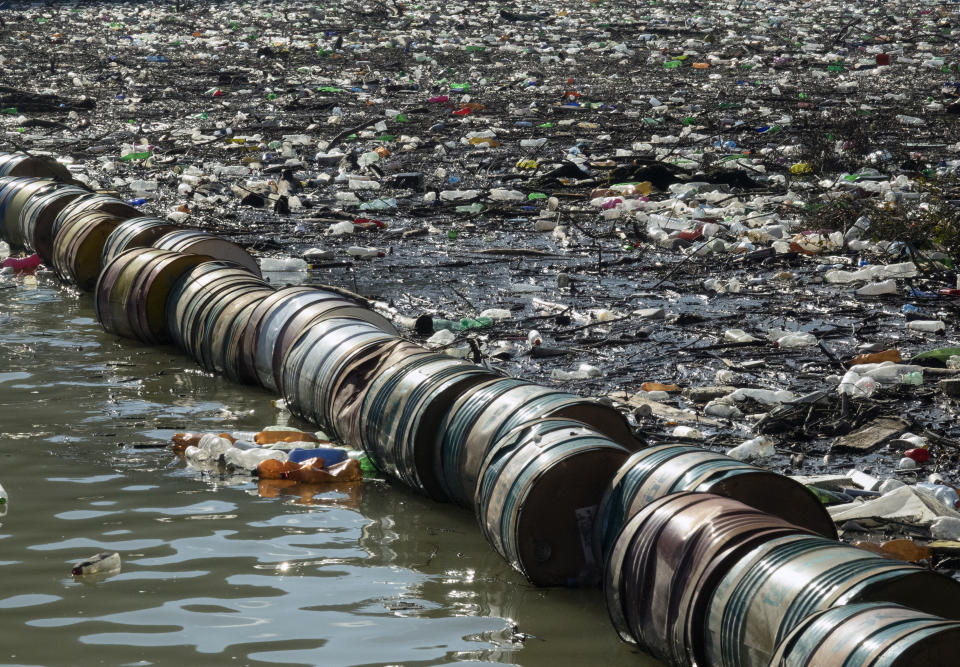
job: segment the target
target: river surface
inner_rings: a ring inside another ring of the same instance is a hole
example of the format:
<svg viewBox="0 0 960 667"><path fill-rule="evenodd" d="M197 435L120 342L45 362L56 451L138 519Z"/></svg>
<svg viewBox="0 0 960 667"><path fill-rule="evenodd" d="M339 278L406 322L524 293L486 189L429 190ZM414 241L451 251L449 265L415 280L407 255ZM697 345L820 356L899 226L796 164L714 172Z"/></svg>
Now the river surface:
<svg viewBox="0 0 960 667"><path fill-rule="evenodd" d="M190 469L166 448L170 435L181 430L256 430L285 420L268 393L211 376L171 348L153 348L107 335L95 320L91 298L41 278L38 284L0 283L0 482L10 495L8 514L0 519L0 665L432 665L463 661L531 666L587 665L654 667L657 663L617 640L597 590L534 589L486 544L469 512L429 501L387 481L367 479L361 484L301 491L238 478L225 479ZM102 550L118 551L124 563L119 574L82 579L71 577L70 566Z"/></svg>

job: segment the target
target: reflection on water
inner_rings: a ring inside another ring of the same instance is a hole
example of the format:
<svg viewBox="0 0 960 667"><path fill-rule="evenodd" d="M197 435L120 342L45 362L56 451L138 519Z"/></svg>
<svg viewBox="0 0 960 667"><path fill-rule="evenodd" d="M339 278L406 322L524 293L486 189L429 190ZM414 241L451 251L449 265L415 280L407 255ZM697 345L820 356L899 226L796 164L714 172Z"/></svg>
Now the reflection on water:
<svg viewBox="0 0 960 667"><path fill-rule="evenodd" d="M90 299L41 283L41 289L0 289L0 479L10 496L10 511L0 524L0 663L10 665L202 665L274 664L321 665L439 664L458 661L551 666L572 664L653 665L651 661L616 640L596 591L541 590L531 587L485 544L469 512L431 502L384 481L328 486L303 486L280 480L224 479L188 469L159 444L180 429L252 430L280 419L267 394L207 375L169 348L154 349L105 335L93 320ZM119 551L124 564L121 573L81 579L70 577L70 565L102 550ZM515 629L535 637L515 641Z"/></svg>

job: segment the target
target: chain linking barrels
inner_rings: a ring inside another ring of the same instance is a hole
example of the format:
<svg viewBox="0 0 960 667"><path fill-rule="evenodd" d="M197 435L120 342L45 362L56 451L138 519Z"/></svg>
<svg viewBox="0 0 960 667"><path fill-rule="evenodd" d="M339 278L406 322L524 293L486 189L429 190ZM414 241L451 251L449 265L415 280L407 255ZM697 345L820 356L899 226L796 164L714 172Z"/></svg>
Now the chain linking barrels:
<svg viewBox="0 0 960 667"><path fill-rule="evenodd" d="M628 450L587 425L570 419L548 418L535 421L514 430L495 444L482 463L474 504L482 532L493 547L515 568L536 585L547 586L595 585L598 571L589 542L591 521L607 482L629 455Z"/></svg>
<svg viewBox="0 0 960 667"><path fill-rule="evenodd" d="M480 366L439 353L425 351L409 355L393 364L385 367L372 379L361 409L358 436L364 450L379 469L402 481L413 489L437 500L449 500L439 479L434 460L440 423L456 400L468 389L496 377L496 373Z"/></svg>
<svg viewBox="0 0 960 667"><path fill-rule="evenodd" d="M53 249L53 224L60 212L75 199L91 194L87 189L77 186L60 184L58 188L40 193L28 200L20 213L19 224L19 234L26 247L34 250L47 266L52 263Z"/></svg>
<svg viewBox="0 0 960 667"><path fill-rule="evenodd" d="M719 581L709 600L704 630L703 655L696 663L724 667L766 667L779 644L811 614L836 606L861 602L881 601L899 604L924 612L956 619L960 594L960 582L921 567L896 561L819 536L795 535L773 538L738 559ZM690 632L699 633L701 628L692 628Z"/></svg>
<svg viewBox="0 0 960 667"><path fill-rule="evenodd" d="M112 215L95 210L87 210L72 215L59 229L54 239L53 267L62 278L77 285L82 291L93 291L100 274L100 257L107 238L121 221Z"/></svg>
<svg viewBox="0 0 960 667"><path fill-rule="evenodd" d="M261 276L259 265L253 257L238 245L221 237L195 230L183 229L176 229L156 239L153 244L155 248L193 254L198 254L236 263L257 276Z"/></svg>
<svg viewBox="0 0 960 667"><path fill-rule="evenodd" d="M598 401L513 378L498 378L471 388L452 407L439 427L438 450L435 460L438 475L447 497L467 507L472 507L481 465L491 447L512 429L534 419L554 416L565 417L586 423L611 439L626 446L632 451L637 448L637 444L625 419L616 409Z"/></svg>
<svg viewBox="0 0 960 667"><path fill-rule="evenodd" d="M147 248L137 248L129 251L113 259L101 272L96 288L94 305L98 320L107 332L155 344L163 343L169 340L166 315L171 294L171 287L187 272L209 258Z"/></svg>
<svg viewBox="0 0 960 667"><path fill-rule="evenodd" d="M681 492L667 495L651 502L630 517L612 545L603 578L607 609L614 626L622 640L637 644L669 665L693 665L695 647L702 646L704 639L702 631L707 603L717 582L740 557L754 547L776 536L801 534L807 532L786 521L732 499L708 493Z"/></svg>
<svg viewBox="0 0 960 667"><path fill-rule="evenodd" d="M256 333L249 339L252 347L253 367L258 381L263 387L273 391L280 391L281 386L282 364L294 343L304 331L315 322L323 319L348 317L368 322L377 328L395 336L397 331L386 318L336 293L314 288L295 287L279 291L274 297L266 301L250 320L250 325Z"/></svg>
<svg viewBox="0 0 960 667"><path fill-rule="evenodd" d="M19 223L20 215L25 205L33 196L53 191L62 185L48 179L32 178L19 178L7 177L0 179L0 239L6 240L12 248L19 249L30 247L30 241L22 236Z"/></svg>
<svg viewBox="0 0 960 667"><path fill-rule="evenodd" d="M332 318L318 321L301 333L280 365L281 373L281 388L289 409L293 414L313 422L325 431L333 431L331 408L332 386L340 369L351 360L373 348L385 345L395 337L369 322L351 318Z"/></svg>
<svg viewBox="0 0 960 667"><path fill-rule="evenodd" d="M131 249L152 246L155 240L179 228L168 221L150 216L141 216L124 220L111 234L106 241L101 258L101 266L104 267L117 256Z"/></svg>
<svg viewBox="0 0 960 667"><path fill-rule="evenodd" d="M659 497L679 491L699 491L732 498L824 536L836 538L836 531L831 518L815 495L799 483L787 477L732 458L697 447L679 444L669 444L644 449L632 455L610 483L596 518L594 544L598 561L604 562L614 539L626 521L635 513Z"/></svg>
<svg viewBox="0 0 960 667"><path fill-rule="evenodd" d="M36 177L50 179L69 183L73 180L69 170L63 165L50 156L29 155L24 153L6 153L0 152L0 176Z"/></svg>
<svg viewBox="0 0 960 667"><path fill-rule="evenodd" d="M960 623L920 612L896 604L878 603L862 603L833 608L811 616L793 631L779 646L769 667L806 667L814 665L845 667L903 667L951 665L958 662L957 652L960 645Z"/></svg>

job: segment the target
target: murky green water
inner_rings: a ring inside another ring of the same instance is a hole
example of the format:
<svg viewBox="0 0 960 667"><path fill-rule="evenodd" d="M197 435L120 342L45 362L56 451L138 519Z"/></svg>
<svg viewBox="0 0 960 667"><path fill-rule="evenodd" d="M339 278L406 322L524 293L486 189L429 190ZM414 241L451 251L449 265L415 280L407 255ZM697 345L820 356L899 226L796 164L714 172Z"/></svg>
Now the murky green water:
<svg viewBox="0 0 960 667"><path fill-rule="evenodd" d="M485 543L468 512L428 501L382 480L306 494L241 479L216 479L189 469L165 448L167 438L179 429L258 429L279 419L269 394L210 376L170 348L151 348L105 335L94 319L91 299L41 280L39 287L0 288L0 481L10 494L9 513L0 520L0 663L11 665L374 665L385 664L430 665L467 660L518 665L655 665L616 639L597 591L544 590L531 587ZM123 572L95 581L74 580L69 566L103 549L121 553ZM534 638L515 640L512 623Z"/></svg>

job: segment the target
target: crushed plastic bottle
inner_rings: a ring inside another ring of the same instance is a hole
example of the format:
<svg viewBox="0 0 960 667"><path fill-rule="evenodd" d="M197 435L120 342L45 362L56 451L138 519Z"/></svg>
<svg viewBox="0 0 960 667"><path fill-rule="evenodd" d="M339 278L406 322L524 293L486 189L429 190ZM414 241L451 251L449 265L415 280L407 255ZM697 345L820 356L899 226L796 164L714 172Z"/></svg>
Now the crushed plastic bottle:
<svg viewBox="0 0 960 667"><path fill-rule="evenodd" d="M774 441L766 436L759 436L754 438L750 439L731 449L726 452L728 456L743 461L750 461L763 459L775 455Z"/></svg>

